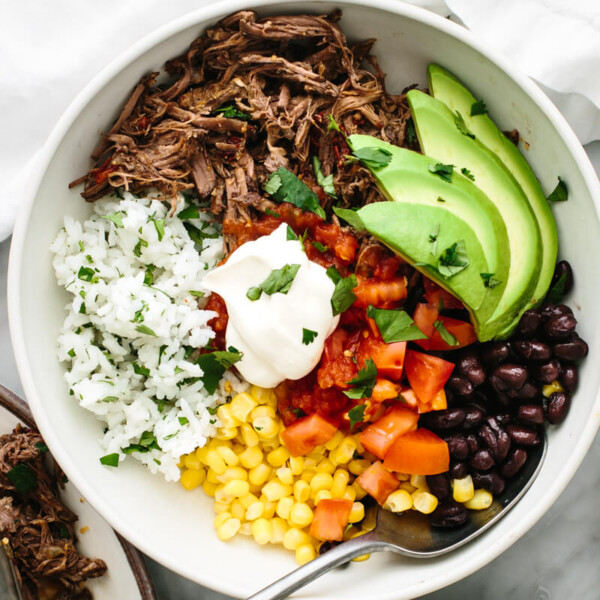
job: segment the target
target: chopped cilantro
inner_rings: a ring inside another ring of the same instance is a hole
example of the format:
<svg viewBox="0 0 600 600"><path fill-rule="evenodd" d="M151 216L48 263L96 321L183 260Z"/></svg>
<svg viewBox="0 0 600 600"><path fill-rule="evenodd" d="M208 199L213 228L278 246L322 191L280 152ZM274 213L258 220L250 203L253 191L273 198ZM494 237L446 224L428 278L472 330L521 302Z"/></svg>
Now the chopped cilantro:
<svg viewBox="0 0 600 600"><path fill-rule="evenodd" d="M104 456L100 458L100 463L104 465L114 467L118 467L119 460L119 456L117 453L113 453Z"/></svg>
<svg viewBox="0 0 600 600"><path fill-rule="evenodd" d="M79 247L81 252L84 252L85 250L83 243L80 239L78 242Z"/></svg>
<svg viewBox="0 0 600 600"><path fill-rule="evenodd" d="M308 330L310 329L303 328L302 331L302 342L304 345L308 345L312 343L318 335L316 331Z"/></svg>
<svg viewBox="0 0 600 600"><path fill-rule="evenodd" d="M153 273L156 266L151 264L146 266L146 269L143 283L146 285L151 286L154 282L154 277Z"/></svg>
<svg viewBox="0 0 600 600"><path fill-rule="evenodd" d="M350 209L346 209L338 207L333 207L333 211L337 216L345 221L352 227L357 231L363 231L365 228L363 223L360 217L355 210Z"/></svg>
<svg viewBox="0 0 600 600"><path fill-rule="evenodd" d="M72 358L75 357L75 351L73 348L69 350L67 354L68 354L68 356Z"/></svg>
<svg viewBox="0 0 600 600"><path fill-rule="evenodd" d="M440 202L445 203L446 201L445 199L440 196L438 196L437 201Z"/></svg>
<svg viewBox="0 0 600 600"><path fill-rule="evenodd" d="M437 268L440 274L444 277L449 278L466 268L469 264L464 240L457 241L443 251L439 256Z"/></svg>
<svg viewBox="0 0 600 600"><path fill-rule="evenodd" d="M181 426L183 426L189 423L189 420L185 417L178 417L178 420Z"/></svg>
<svg viewBox="0 0 600 600"><path fill-rule="evenodd" d="M180 430L177 430L177 431L164 437L164 440L167 441L173 438L179 434Z"/></svg>
<svg viewBox="0 0 600 600"><path fill-rule="evenodd" d="M484 286L491 289L501 284L502 282L494 277L494 273L479 273L484 283Z"/></svg>
<svg viewBox="0 0 600 600"><path fill-rule="evenodd" d="M391 161L392 153L387 149L375 147L364 147L357 150L353 150L353 156L347 158L352 159L357 159L363 163L368 167L372 169L379 169L388 165Z"/></svg>
<svg viewBox="0 0 600 600"><path fill-rule="evenodd" d="M334 280L335 288L331 300L332 311L334 316L340 314L352 306L356 299L356 295L352 291L358 284L357 277L352 273L349 277L341 278L336 282ZM330 270L335 267L331 267L327 270L327 274L333 279L330 273ZM335 271L339 277L337 270Z"/></svg>
<svg viewBox="0 0 600 600"><path fill-rule="evenodd" d="M98 280L97 276L95 275L95 271L91 268L81 266L79 270L77 275L79 279L88 282L92 283L96 283Z"/></svg>
<svg viewBox="0 0 600 600"><path fill-rule="evenodd" d="M246 297L251 301L255 301L259 299L262 294L262 291L260 287L255 286L249 288L246 294Z"/></svg>
<svg viewBox="0 0 600 600"><path fill-rule="evenodd" d="M462 115L459 111L456 111L455 116L455 124L460 132L465 135L475 140L475 135L467 128L466 124Z"/></svg>
<svg viewBox="0 0 600 600"><path fill-rule="evenodd" d="M389 343L422 339L427 339L427 337L415 324L412 318L404 311L400 310L380 309L369 306L366 313L368 317L374 319L385 343Z"/></svg>
<svg viewBox="0 0 600 600"><path fill-rule="evenodd" d="M138 238L138 241L136 245L133 250L134 255L139 258L141 255L141 251L142 247L148 247L148 242L141 238Z"/></svg>
<svg viewBox="0 0 600 600"><path fill-rule="evenodd" d="M306 413L300 408L294 408L292 409L291 409L294 415L299 418L306 416Z"/></svg>
<svg viewBox="0 0 600 600"><path fill-rule="evenodd" d="M286 236L287 241L292 241L299 240L298 236L289 225L287 225Z"/></svg>
<svg viewBox="0 0 600 600"><path fill-rule="evenodd" d="M546 299L551 303L559 303L563 296L566 284L567 277L566 272L563 272L559 278L549 291Z"/></svg>
<svg viewBox="0 0 600 600"><path fill-rule="evenodd" d="M466 177L472 181L476 180L475 179L474 175L472 174L470 170L464 167L462 168L461 169L461 173Z"/></svg>
<svg viewBox="0 0 600 600"><path fill-rule="evenodd" d="M325 245L317 241L313 241L311 240L312 245L320 252L325 252L329 249L328 246Z"/></svg>
<svg viewBox="0 0 600 600"><path fill-rule="evenodd" d="M217 351L200 355L196 362L201 368L203 372L201 379L208 394L214 394L218 387L219 382L227 369L237 362L243 357L243 353L240 352L233 347L229 347L228 351Z"/></svg>
<svg viewBox="0 0 600 600"><path fill-rule="evenodd" d="M357 423L362 423L364 419L364 413L366 408L366 404L358 404L348 411L348 415L350 420L350 429L352 430Z"/></svg>
<svg viewBox="0 0 600 600"><path fill-rule="evenodd" d="M188 206L179 212L177 216L180 220L197 219L199 218L199 212L196 206L192 205L188 205Z"/></svg>
<svg viewBox="0 0 600 600"><path fill-rule="evenodd" d="M281 166L275 172L271 174L263 187L264 191L271 195L277 202L290 202L304 211L310 211L325 219L325 213L323 209L320 205L318 196L300 179L290 171Z"/></svg>
<svg viewBox="0 0 600 600"><path fill-rule="evenodd" d="M68 529L64 523L59 523L57 527L57 531L58 535L61 539L71 539L71 536Z"/></svg>
<svg viewBox="0 0 600 600"><path fill-rule="evenodd" d="M450 164L435 163L435 165L431 164L429 166L429 171L432 173L437 175L444 180L451 183L451 174L452 176L454 166Z"/></svg>
<svg viewBox="0 0 600 600"><path fill-rule="evenodd" d="M487 114L488 112L485 102L483 100L479 100L475 102L474 102L471 106L470 116L474 116L478 115Z"/></svg>
<svg viewBox="0 0 600 600"><path fill-rule="evenodd" d="M247 121L251 120L251 115L247 113L243 112L239 110L235 107L231 105L226 105L228 106L223 106L213 111L218 114L222 114L224 118L229 118Z"/></svg>
<svg viewBox="0 0 600 600"><path fill-rule="evenodd" d="M338 131L336 132L342 133L341 130L339 126L332 115L333 114L328 114L328 124L327 129L328 131L333 130Z"/></svg>
<svg viewBox="0 0 600 600"><path fill-rule="evenodd" d="M280 214L275 211L272 210L267 208L267 209L264 211L267 216L272 216L276 218L280 218L281 216Z"/></svg>
<svg viewBox="0 0 600 600"><path fill-rule="evenodd" d="M205 296L205 293L201 291L191 290L189 291L190 295L201 298Z"/></svg>
<svg viewBox="0 0 600 600"><path fill-rule="evenodd" d="M325 177L322 172L321 167L321 162L317 156L313 156L312 162L317 184L322 187L326 194L327 194L333 198L337 198L335 191L333 180L334 178L333 173Z"/></svg>
<svg viewBox="0 0 600 600"><path fill-rule="evenodd" d="M558 179L558 183L554 190L550 194L547 198L548 201L553 202L560 202L568 200L568 189L566 184L559 175Z"/></svg>
<svg viewBox="0 0 600 600"><path fill-rule="evenodd" d="M450 346L455 346L459 345L457 338L447 330L442 321L436 320L434 323L434 327L439 333L444 342Z"/></svg>
<svg viewBox="0 0 600 600"><path fill-rule="evenodd" d="M150 369L144 366L137 363L138 362L133 362L132 364L134 371L135 374L144 376L145 377L149 377L150 375Z"/></svg>
<svg viewBox="0 0 600 600"><path fill-rule="evenodd" d="M376 382L377 374L377 368L374 361L370 358L367 357L364 368L360 369L356 377L348 382L348 385L355 386L351 389L343 392L346 396L352 399L369 398L371 395Z"/></svg>
<svg viewBox="0 0 600 600"><path fill-rule="evenodd" d="M407 121L406 126L406 132L409 144L412 145L417 141L417 137L414 122L412 118Z"/></svg>
<svg viewBox="0 0 600 600"><path fill-rule="evenodd" d="M327 276L332 280L334 284L336 284L343 279L341 275L335 266L330 266L326 271Z"/></svg>
<svg viewBox="0 0 600 600"><path fill-rule="evenodd" d="M220 235L217 233L207 233L204 229L199 229L190 223L184 222L183 224L190 238L195 242L202 246L205 239L215 239Z"/></svg>
<svg viewBox="0 0 600 600"><path fill-rule="evenodd" d="M47 445L43 442L37 442L35 445L35 446L39 451L40 453L44 453L48 451L49 450Z"/></svg>
<svg viewBox="0 0 600 600"><path fill-rule="evenodd" d="M118 397L114 396L107 396L102 399L103 402L110 403L118 401Z"/></svg>
<svg viewBox="0 0 600 600"><path fill-rule="evenodd" d="M300 267L300 264L286 264L280 269L276 269L272 270L268 277L256 287L251 287L247 292L246 296L252 301L258 300L263 292L268 295L272 295L278 293L287 294Z"/></svg>
<svg viewBox="0 0 600 600"><path fill-rule="evenodd" d="M437 225L437 226L429 236L428 240L432 245L432 252L434 255L437 251L437 242L440 231L440 224Z"/></svg>
<svg viewBox="0 0 600 600"><path fill-rule="evenodd" d="M151 329L144 325L139 325L134 329L139 332L143 334L150 335L156 337L157 337L157 334Z"/></svg>
<svg viewBox="0 0 600 600"><path fill-rule="evenodd" d="M152 217L150 217L150 219L154 224L157 233L158 239L158 241L162 241L163 237L164 237L164 227L165 223L164 219L156 219Z"/></svg>
<svg viewBox="0 0 600 600"><path fill-rule="evenodd" d="M124 228L122 220L123 216L123 213L119 211L119 212L112 213L104 216L101 216L102 219L105 219L111 221L118 228Z"/></svg>
<svg viewBox="0 0 600 600"><path fill-rule="evenodd" d="M37 480L35 474L26 463L19 463L9 470L6 474L7 477L15 487L18 493L23 495L37 488L38 486Z"/></svg>
<svg viewBox="0 0 600 600"><path fill-rule="evenodd" d="M86 308L85 303L82 302L80 306L79 313L82 314L87 314L86 312Z"/></svg>

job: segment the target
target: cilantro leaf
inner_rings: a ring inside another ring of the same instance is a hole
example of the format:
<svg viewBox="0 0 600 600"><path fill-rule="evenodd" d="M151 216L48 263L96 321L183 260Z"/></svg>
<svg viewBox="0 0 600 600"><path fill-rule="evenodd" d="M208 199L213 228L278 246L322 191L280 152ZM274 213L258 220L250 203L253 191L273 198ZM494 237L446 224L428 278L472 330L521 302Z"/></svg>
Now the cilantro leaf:
<svg viewBox="0 0 600 600"><path fill-rule="evenodd" d="M370 397L376 382L377 374L377 368L375 362L369 357L365 362L365 366L360 370L355 378L346 383L349 385L355 386L351 389L343 392L346 396L352 399L358 399L368 397Z"/></svg>
<svg viewBox="0 0 600 600"><path fill-rule="evenodd" d="M437 250L437 241L439 236L440 230L440 224L437 225L437 226L432 232L429 236L428 240L432 245L432 251L431 249L432 254L436 254Z"/></svg>
<svg viewBox="0 0 600 600"><path fill-rule="evenodd" d="M37 442L35 445L35 446L39 451L40 453L44 453L48 451L49 449L47 445L43 442Z"/></svg>
<svg viewBox="0 0 600 600"><path fill-rule="evenodd" d="M307 415L306 414L301 408L293 408L292 411L296 417L301 418Z"/></svg>
<svg viewBox="0 0 600 600"><path fill-rule="evenodd" d="M143 283L146 285L151 286L154 282L154 277L153 273L155 269L155 265L151 264L147 265Z"/></svg>
<svg viewBox="0 0 600 600"><path fill-rule="evenodd" d="M550 194L547 198L548 201L553 202L560 202L568 200L568 189L566 184L559 175L558 179L558 183L554 190Z"/></svg>
<svg viewBox="0 0 600 600"><path fill-rule="evenodd" d="M353 151L353 158L360 160L368 167L372 169L378 169L386 166L391 162L392 153L387 149L375 147L364 147Z"/></svg>
<svg viewBox="0 0 600 600"><path fill-rule="evenodd" d="M322 187L326 194L334 198L338 198L335 192L334 183L333 184L334 177L333 173L325 177L322 172L321 167L321 162L317 156L313 156L313 167L317 183L321 187Z"/></svg>
<svg viewBox="0 0 600 600"><path fill-rule="evenodd" d="M455 124L460 132L465 135L475 140L475 135L467 128L466 124L462 115L459 111L456 111L455 116Z"/></svg>
<svg viewBox="0 0 600 600"><path fill-rule="evenodd" d="M466 177L472 181L475 181L475 177L474 176L470 171L470 170L464 167L462 168L461 169L461 173Z"/></svg>
<svg viewBox="0 0 600 600"><path fill-rule="evenodd" d="M300 240L298 236L289 225L287 225L286 236L286 240L289 241L293 241Z"/></svg>
<svg viewBox="0 0 600 600"><path fill-rule="evenodd" d="M273 210L266 208L265 211L264 211L266 215L275 217L276 218L280 218L281 216L280 214L275 211L271 211Z"/></svg>
<svg viewBox="0 0 600 600"><path fill-rule="evenodd" d="M104 456L100 458L100 463L104 465L114 467L118 467L119 460L119 456L117 453L113 453Z"/></svg>
<svg viewBox="0 0 600 600"><path fill-rule="evenodd" d="M190 204L185 208L178 213L177 216L180 220L197 219L200 217L199 212L196 206Z"/></svg>
<svg viewBox="0 0 600 600"><path fill-rule="evenodd" d="M223 375L227 369L243 358L243 354L231 346L227 351L217 351L200 355L196 362L201 368L203 372L201 379L208 394L214 394Z"/></svg>
<svg viewBox="0 0 600 600"><path fill-rule="evenodd" d="M246 294L246 296L250 301L254 301L258 300L261 296L262 295L262 291L260 287L255 286L249 288Z"/></svg>
<svg viewBox="0 0 600 600"><path fill-rule="evenodd" d="M103 216L100 218L105 219L111 221L118 228L122 228L124 227L122 222L123 214L121 211L113 213Z"/></svg>
<svg viewBox="0 0 600 600"><path fill-rule="evenodd" d="M9 470L6 474L7 477L14 486L19 494L24 495L38 487L38 483L35 474L26 463L19 463Z"/></svg>
<svg viewBox="0 0 600 600"><path fill-rule="evenodd" d="M328 114L328 124L327 129L328 131L333 130L338 131L336 132L342 133L340 128L339 126L333 117L332 114Z"/></svg>
<svg viewBox="0 0 600 600"><path fill-rule="evenodd" d="M352 290L359 284L356 277L353 273L348 277L342 279L336 269L335 273L341 278L335 283L335 288L331 300L331 304L333 316L340 314L349 308L356 301L357 297ZM331 267L327 270L327 274L332 278L330 271Z"/></svg>
<svg viewBox="0 0 600 600"><path fill-rule="evenodd" d="M566 272L563 272L559 278L549 291L546 299L551 303L559 303L563 296L566 284L567 276Z"/></svg>
<svg viewBox="0 0 600 600"><path fill-rule="evenodd" d="M440 255L438 259L437 269L441 275L447 278L451 277L466 268L469 264L464 240L457 241L443 251Z"/></svg>
<svg viewBox="0 0 600 600"><path fill-rule="evenodd" d="M141 251L142 247L148 247L148 242L142 239L143 238L138 238L138 241L136 245L133 250L134 255L139 258L141 255Z"/></svg>
<svg viewBox="0 0 600 600"><path fill-rule="evenodd" d="M451 176L453 172L454 165L448 164L437 163L434 165L430 164L428 168L430 172L437 175L447 182L452 182Z"/></svg>
<svg viewBox="0 0 600 600"><path fill-rule="evenodd" d="M325 252L329 249L328 246L324 245L321 243L317 241L313 241L311 240L312 245L320 252Z"/></svg>
<svg viewBox="0 0 600 600"><path fill-rule="evenodd" d="M276 269L272 270L268 277L256 287L251 287L247 292L246 296L252 301L258 300L263 292L268 295L272 295L276 293L288 294L288 293L300 267L300 264L286 264L280 269Z"/></svg>
<svg viewBox="0 0 600 600"><path fill-rule="evenodd" d="M484 101L483 100L479 100L475 102L474 102L471 107L470 116L474 116L488 113L488 110Z"/></svg>
<svg viewBox="0 0 600 600"><path fill-rule="evenodd" d="M81 280L92 283L96 283L98 281L98 277L96 276L95 271L91 268L81 267L78 272L77 277Z"/></svg>
<svg viewBox="0 0 600 600"><path fill-rule="evenodd" d="M442 321L436 320L434 323L434 327L436 331L438 331L440 335L444 342L450 346L455 346L459 345L457 338L447 330Z"/></svg>
<svg viewBox="0 0 600 600"><path fill-rule="evenodd" d="M189 420L185 417L178 417L178 420L181 426L183 426L189 423Z"/></svg>
<svg viewBox="0 0 600 600"><path fill-rule="evenodd" d="M337 216L345 221L352 227L357 231L363 231L365 228L363 223L360 217L357 212L351 209L346 209L338 207L333 207L333 211Z"/></svg>
<svg viewBox="0 0 600 600"><path fill-rule="evenodd" d="M195 297L201 298L205 296L205 293L201 291L191 290L189 291L190 295L191 295Z"/></svg>
<svg viewBox="0 0 600 600"><path fill-rule="evenodd" d="M310 329L303 328L302 331L302 342L304 345L308 345L312 343L314 341L318 334L316 331L308 330Z"/></svg>
<svg viewBox="0 0 600 600"><path fill-rule="evenodd" d="M223 106L213 111L218 114L222 114L225 118L229 118L242 120L247 121L251 120L251 115L247 113L241 111L231 105Z"/></svg>
<svg viewBox="0 0 600 600"><path fill-rule="evenodd" d="M348 415L350 420L350 429L352 430L357 423L362 423L364 420L364 413L366 408L366 404L360 404L355 406L348 411Z"/></svg>
<svg viewBox="0 0 600 600"><path fill-rule="evenodd" d="M480 277L482 278L485 287L491 289L501 284L501 281L494 277L494 273L480 273Z"/></svg>
<svg viewBox="0 0 600 600"><path fill-rule="evenodd" d="M110 403L118 401L118 397L114 396L107 396L103 398L102 401L106 403Z"/></svg>
<svg viewBox="0 0 600 600"><path fill-rule="evenodd" d="M205 239L216 239L220 235L217 233L209 233L203 230L199 229L190 223L184 222L183 224L190 238L195 242L202 246Z"/></svg>
<svg viewBox="0 0 600 600"><path fill-rule="evenodd" d="M374 319L385 343L389 343L422 339L427 339L427 337L415 324L412 318L405 311L399 310L379 309L369 306L366 313L368 317Z"/></svg>
<svg viewBox="0 0 600 600"><path fill-rule="evenodd" d="M139 332L143 334L150 335L156 337L157 337L157 334L151 329L144 325L139 325L134 329Z"/></svg>
<svg viewBox="0 0 600 600"><path fill-rule="evenodd" d="M264 191L270 194L273 198L279 202L289 202L305 211L313 212L323 219L325 219L325 213L319 202L318 196L300 179L290 171L281 166L275 172L270 175L268 180L263 187Z"/></svg>
<svg viewBox="0 0 600 600"><path fill-rule="evenodd" d="M164 219L155 219L152 217L150 218L154 224L157 233L158 239L158 241L162 241L162 240L164 236L164 227L165 223Z"/></svg>
<svg viewBox="0 0 600 600"><path fill-rule="evenodd" d="M144 366L137 363L138 362L133 362L132 364L134 371L135 374L140 375L147 377L151 376L150 375L150 369Z"/></svg>
<svg viewBox="0 0 600 600"><path fill-rule="evenodd" d="M343 279L341 275L335 266L330 266L326 271L327 276L332 280L334 284L336 284Z"/></svg>

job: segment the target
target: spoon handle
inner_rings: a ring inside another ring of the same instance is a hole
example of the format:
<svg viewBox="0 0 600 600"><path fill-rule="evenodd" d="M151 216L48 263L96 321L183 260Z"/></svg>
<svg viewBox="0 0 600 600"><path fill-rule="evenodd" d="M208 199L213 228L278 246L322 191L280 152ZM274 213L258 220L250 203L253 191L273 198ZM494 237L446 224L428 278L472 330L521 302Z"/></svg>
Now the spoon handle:
<svg viewBox="0 0 600 600"><path fill-rule="evenodd" d="M247 600L281 600L287 597L292 593L330 570L347 562L356 557L368 553L382 551L391 545L379 539L375 530L362 536L354 538L335 547L308 563L300 567L248 598Z"/></svg>

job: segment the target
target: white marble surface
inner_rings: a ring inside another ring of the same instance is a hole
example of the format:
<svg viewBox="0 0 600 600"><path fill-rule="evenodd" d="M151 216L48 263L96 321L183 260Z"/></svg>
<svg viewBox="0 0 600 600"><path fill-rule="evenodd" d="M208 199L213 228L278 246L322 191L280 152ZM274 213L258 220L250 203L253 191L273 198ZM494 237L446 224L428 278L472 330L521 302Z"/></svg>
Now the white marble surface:
<svg viewBox="0 0 600 600"><path fill-rule="evenodd" d="M599 435L579 470L559 499L543 518L518 542L494 561L473 575L451 586L424 597L428 600L564 600L568 599L593 600L600 598L600 571L597 558L600 551L600 515L598 490L600 486L600 437ZM3 242L0 247L0 382L18 393L22 391L10 342L6 304L6 275L10 242ZM228 600L226 596L208 590L180 577L151 560L147 560L160 600ZM600 174L600 141L585 147L597 171Z"/></svg>

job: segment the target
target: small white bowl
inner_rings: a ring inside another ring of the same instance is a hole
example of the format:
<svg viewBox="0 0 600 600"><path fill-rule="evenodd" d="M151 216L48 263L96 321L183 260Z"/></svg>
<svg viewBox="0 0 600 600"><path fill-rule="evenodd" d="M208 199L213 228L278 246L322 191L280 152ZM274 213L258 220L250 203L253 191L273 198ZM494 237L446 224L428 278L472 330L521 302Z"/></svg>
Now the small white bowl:
<svg viewBox="0 0 600 600"><path fill-rule="evenodd" d="M43 436L72 482L113 527L148 555L178 573L208 587L236 596L248 595L295 567L293 555L276 547L259 547L246 538L222 544L214 534L212 501L199 490L192 493L154 477L130 460L116 469L107 469L98 463L100 424L70 398L63 380L63 366L55 359L56 340L67 299L54 280L49 248L66 214L81 219L91 211L76 191L67 191L67 183L86 172L90 165L89 156L98 140L98 131L109 128L138 78L182 52L199 33L223 16L240 9L255 7L262 14L306 12L325 13L339 6L343 11L342 27L350 39L378 38L374 51L387 75L388 90L398 92L411 83L426 84L425 69L430 61L442 63L464 80L479 98L484 98L492 114L503 129L517 128L529 146L526 155L547 192L555 186L558 174L569 184L569 201L555 206L560 238L560 255L573 265L577 282L569 300L579 321L579 330L590 346L590 353L581 370L581 382L568 419L560 427L551 429L548 455L544 467L530 491L504 520L470 545L435 560L410 560L391 555L375 555L368 561L329 574L302 591L302 598L337 598L374 600L412 598L452 583L486 564L517 540L541 517L567 484L583 458L600 423L599 368L600 321L597 305L597 258L600 254L599 183L586 155L569 126L543 93L502 58L487 50L463 28L426 11L392 0L348 0L337 2L282 2L238 1L219 2L181 18L142 40L98 75L73 102L50 136L30 191L26 194L14 235L9 271L9 306L11 333L22 383Z"/></svg>

